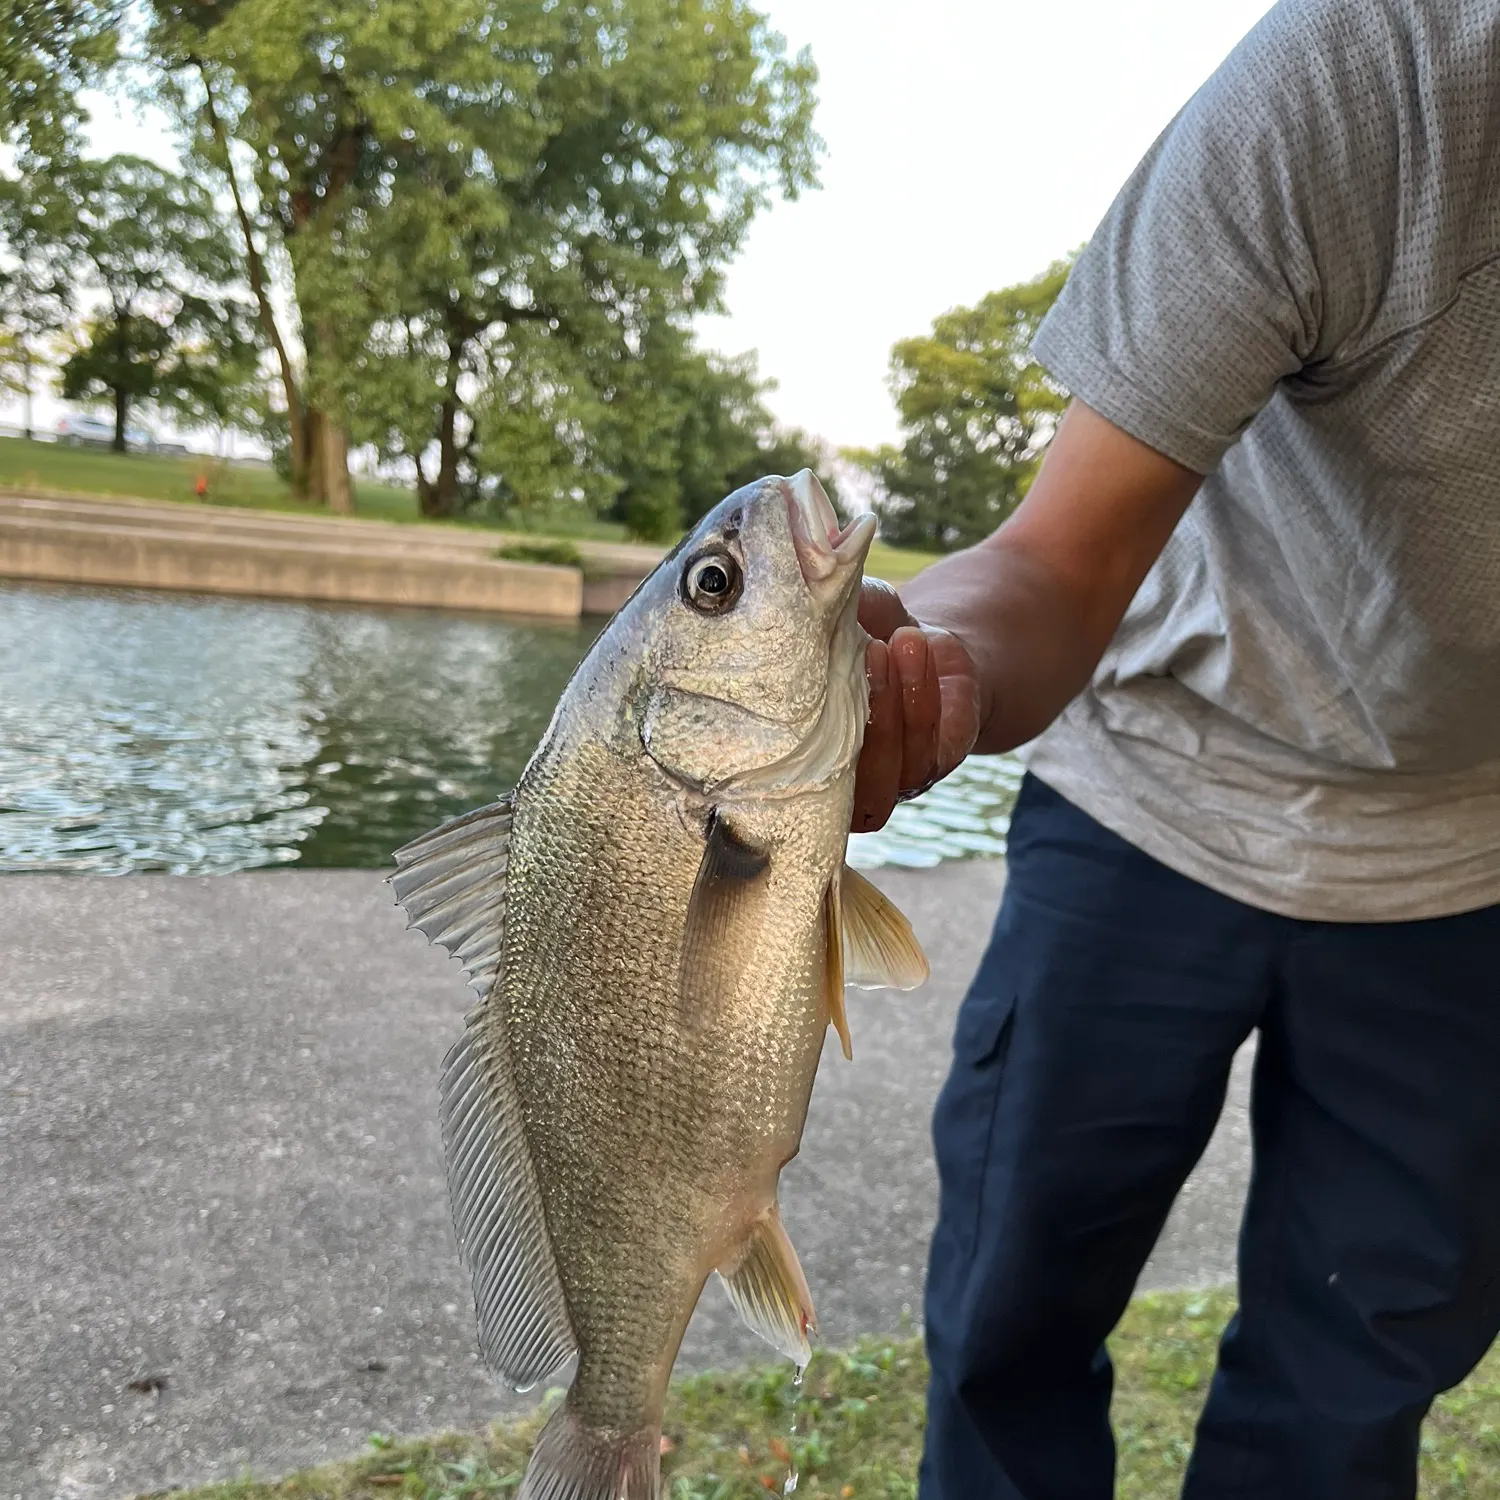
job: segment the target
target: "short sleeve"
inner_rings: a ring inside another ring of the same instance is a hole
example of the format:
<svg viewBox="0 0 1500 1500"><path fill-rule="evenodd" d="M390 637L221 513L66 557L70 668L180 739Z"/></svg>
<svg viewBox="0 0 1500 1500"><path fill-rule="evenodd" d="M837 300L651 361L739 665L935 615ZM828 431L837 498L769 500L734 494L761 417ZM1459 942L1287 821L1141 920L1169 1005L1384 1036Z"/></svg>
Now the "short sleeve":
<svg viewBox="0 0 1500 1500"><path fill-rule="evenodd" d="M1035 358L1080 400L1138 439L1196 472L1210 473L1271 398L1279 382L1328 355L1377 301L1398 205L1391 174L1399 169L1399 131L1389 74L1393 48L1362 13L1379 9L1321 0L1284 0L1243 42L1165 131L1124 188L1084 253L1032 346Z"/></svg>

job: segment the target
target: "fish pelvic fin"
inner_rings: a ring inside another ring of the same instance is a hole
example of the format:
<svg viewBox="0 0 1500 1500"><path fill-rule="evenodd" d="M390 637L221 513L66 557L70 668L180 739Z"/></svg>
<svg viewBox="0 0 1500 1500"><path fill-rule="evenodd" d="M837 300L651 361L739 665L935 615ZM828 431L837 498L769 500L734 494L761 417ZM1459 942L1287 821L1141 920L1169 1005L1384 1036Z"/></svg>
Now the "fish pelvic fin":
<svg viewBox="0 0 1500 1500"><path fill-rule="evenodd" d="M412 924L462 962L480 999L442 1069L439 1110L455 1234L475 1295L480 1350L490 1368L515 1388L528 1389L566 1363L577 1350L515 1087L503 1012L493 993L502 958L506 876L514 801L509 799L450 821L397 852L393 887Z"/></svg>
<svg viewBox="0 0 1500 1500"><path fill-rule="evenodd" d="M779 1351L804 1368L811 1357L809 1335L816 1332L816 1319L808 1284L775 1203L753 1227L734 1259L718 1268L733 1305L749 1327Z"/></svg>
<svg viewBox="0 0 1500 1500"><path fill-rule="evenodd" d="M836 875L825 892L823 907L824 953L823 990L830 1023L837 1033L845 1059L852 1061L852 1045L844 995L844 944L841 905L841 879Z"/></svg>
<svg viewBox="0 0 1500 1500"><path fill-rule="evenodd" d="M683 1020L692 1025L718 1013L724 997L734 992L743 950L734 935L756 926L770 866L770 855L741 841L719 809L712 811L706 825L704 850L689 902L683 936L679 991Z"/></svg>
<svg viewBox="0 0 1500 1500"><path fill-rule="evenodd" d="M847 865L842 870L841 889L844 983L862 988L916 989L929 977L929 965L906 916L868 880Z"/></svg>
<svg viewBox="0 0 1500 1500"><path fill-rule="evenodd" d="M658 1500L661 1429L654 1425L626 1435L591 1428L566 1402L553 1413L538 1438L515 1500Z"/></svg>

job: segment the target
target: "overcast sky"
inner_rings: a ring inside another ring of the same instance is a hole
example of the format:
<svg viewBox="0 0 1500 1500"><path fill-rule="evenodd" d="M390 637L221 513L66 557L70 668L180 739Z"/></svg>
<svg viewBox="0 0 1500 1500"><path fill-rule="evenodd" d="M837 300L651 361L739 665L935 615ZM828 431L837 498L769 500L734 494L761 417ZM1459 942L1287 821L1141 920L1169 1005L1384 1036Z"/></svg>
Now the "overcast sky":
<svg viewBox="0 0 1500 1500"><path fill-rule="evenodd" d="M837 446L874 444L897 436L895 413L886 386L889 349L898 338L923 331L939 312L1035 274L1089 237L1121 183L1161 129L1270 4L1267 0L797 0L764 0L772 20L794 49L810 44L821 73L817 127L827 143L821 190L773 207L758 220L728 279L728 316L704 323L704 341L729 353L757 347L763 371L779 382L770 406L782 421L809 429ZM98 148L164 154L167 142L148 124L102 117L95 128Z"/></svg>

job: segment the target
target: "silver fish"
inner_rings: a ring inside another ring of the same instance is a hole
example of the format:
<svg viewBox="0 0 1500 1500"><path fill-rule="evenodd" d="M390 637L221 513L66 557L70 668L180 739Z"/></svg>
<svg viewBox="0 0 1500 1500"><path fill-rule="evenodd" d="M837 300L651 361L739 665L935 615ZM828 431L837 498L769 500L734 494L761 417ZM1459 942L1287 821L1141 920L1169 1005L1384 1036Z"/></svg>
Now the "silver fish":
<svg viewBox="0 0 1500 1500"><path fill-rule="evenodd" d="M443 826L398 852L394 889L414 925L461 960L481 1000L444 1066L441 1111L455 1228L476 1296L481 1352L500 1377L524 1390L577 1358L570 1391L537 1440L519 1500L655 1500L664 1395L682 1336L709 1274L717 1269L743 1319L781 1352L805 1365L815 1321L810 1292L776 1205L779 1171L797 1153L825 1032L832 1023L849 1053L844 984L913 988L928 971L906 918L844 862L855 771L869 704L856 597L875 523L866 516L841 529L821 485L806 471L756 482L725 499L654 572L608 626L574 676L512 797Z"/></svg>

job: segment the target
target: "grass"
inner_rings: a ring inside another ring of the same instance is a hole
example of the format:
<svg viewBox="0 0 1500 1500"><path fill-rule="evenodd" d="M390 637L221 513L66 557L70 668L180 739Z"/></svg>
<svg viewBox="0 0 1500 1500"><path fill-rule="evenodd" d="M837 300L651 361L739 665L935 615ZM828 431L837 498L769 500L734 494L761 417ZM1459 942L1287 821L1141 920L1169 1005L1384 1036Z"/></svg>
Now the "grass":
<svg viewBox="0 0 1500 1500"><path fill-rule="evenodd" d="M919 1340L866 1340L850 1351L818 1353L799 1393L794 1393L789 1365L691 1377L675 1382L665 1427L670 1450L663 1458L665 1500L753 1500L780 1493L792 1460L800 1471L799 1500L909 1500L915 1493L915 1470L921 1443L925 1370ZM1119 1500L1167 1500L1178 1495L1196 1417L1207 1389L1219 1333L1233 1308L1229 1293L1148 1296L1134 1303L1112 1342L1118 1375L1114 1413L1120 1453ZM504 1500L513 1497L540 1419L497 1424L487 1432L401 1441L376 1434L363 1457L270 1482L243 1480L175 1494L174 1500ZM1492 1355L1468 1382L1437 1405L1423 1442L1423 1500L1490 1500L1500 1492L1500 1355Z"/></svg>
<svg viewBox="0 0 1500 1500"><path fill-rule="evenodd" d="M231 465L206 457L175 458L71 448L16 438L0 438L0 491L76 497L139 499L324 515L328 512L293 499L285 483L269 468ZM467 518L456 522L431 522L420 516L414 491L398 485L358 478L355 485L355 512L360 518L405 523L458 525L536 536L539 541L515 545L547 550L547 539L625 541L625 529L618 524L599 520L581 511L509 516L502 525ZM902 583L936 559L932 554L896 549L878 541L872 547L867 572L895 583ZM206 500L199 501L194 488L200 475L210 483ZM553 561L539 553L528 560ZM521 556L509 547L503 554Z"/></svg>
<svg viewBox="0 0 1500 1500"><path fill-rule="evenodd" d="M284 481L269 467L232 465L204 456L180 458L110 452L0 437L0 490L58 496L161 501L321 515L327 511L294 499ZM357 517L403 523L462 525L483 529L610 541L625 540L624 527L583 514L564 513L507 517L503 525L466 517L462 522L433 522L420 515L414 490L396 484L355 477L355 509ZM208 478L207 500L199 500L194 490L199 476Z"/></svg>
<svg viewBox="0 0 1500 1500"><path fill-rule="evenodd" d="M905 582L939 559L938 555L912 550L898 549L877 540L872 546L865 569L867 574L897 585Z"/></svg>

